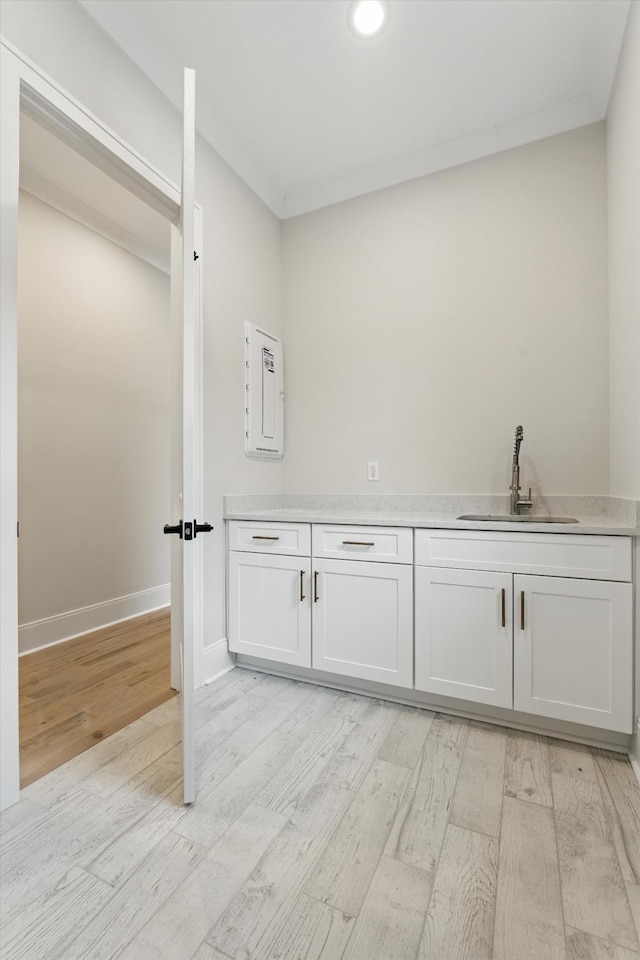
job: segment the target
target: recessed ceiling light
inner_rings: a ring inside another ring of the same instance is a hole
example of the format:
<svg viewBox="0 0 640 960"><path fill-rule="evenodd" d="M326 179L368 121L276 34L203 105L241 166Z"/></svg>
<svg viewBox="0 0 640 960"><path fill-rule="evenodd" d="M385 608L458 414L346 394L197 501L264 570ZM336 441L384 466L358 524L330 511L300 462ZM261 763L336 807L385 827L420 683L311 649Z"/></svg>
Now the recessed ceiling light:
<svg viewBox="0 0 640 960"><path fill-rule="evenodd" d="M387 0L353 0L349 8L347 17L349 26L356 36L368 38L378 34L387 24L389 17L389 6Z"/></svg>

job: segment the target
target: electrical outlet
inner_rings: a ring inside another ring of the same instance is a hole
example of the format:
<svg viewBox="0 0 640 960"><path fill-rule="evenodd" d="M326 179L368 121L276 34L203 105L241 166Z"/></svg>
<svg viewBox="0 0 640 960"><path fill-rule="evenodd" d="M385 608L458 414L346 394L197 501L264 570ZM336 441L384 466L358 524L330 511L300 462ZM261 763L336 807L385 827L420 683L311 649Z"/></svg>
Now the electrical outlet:
<svg viewBox="0 0 640 960"><path fill-rule="evenodd" d="M377 461L372 461L368 462L368 466L367 473L368 481L379 481L379 467Z"/></svg>

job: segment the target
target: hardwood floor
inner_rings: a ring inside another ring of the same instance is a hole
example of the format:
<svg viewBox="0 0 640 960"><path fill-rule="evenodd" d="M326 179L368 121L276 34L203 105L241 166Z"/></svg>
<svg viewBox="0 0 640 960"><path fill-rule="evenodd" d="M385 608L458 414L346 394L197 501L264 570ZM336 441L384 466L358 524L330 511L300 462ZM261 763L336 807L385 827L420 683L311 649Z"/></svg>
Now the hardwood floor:
<svg viewBox="0 0 640 960"><path fill-rule="evenodd" d="M178 703L172 699L25 789L20 803L2 815L2 960L431 960L640 960L640 790L625 756L237 669L197 693L197 801L187 809L181 802Z"/></svg>
<svg viewBox="0 0 640 960"><path fill-rule="evenodd" d="M170 613L165 609L140 616L21 657L19 661L21 786L25 786L134 721L174 695L170 685Z"/></svg>

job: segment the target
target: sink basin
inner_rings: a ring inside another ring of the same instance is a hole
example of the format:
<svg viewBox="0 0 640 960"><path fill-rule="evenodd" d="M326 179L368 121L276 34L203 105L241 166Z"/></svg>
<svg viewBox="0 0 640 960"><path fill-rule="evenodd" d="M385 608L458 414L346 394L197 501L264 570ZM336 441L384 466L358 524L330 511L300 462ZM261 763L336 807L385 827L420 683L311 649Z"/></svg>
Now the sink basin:
<svg viewBox="0 0 640 960"><path fill-rule="evenodd" d="M477 515L469 514L460 516L456 519L462 520L500 522L533 523L570 523L574 524L579 522L576 518L568 517L532 515L493 515L489 514L483 515Z"/></svg>

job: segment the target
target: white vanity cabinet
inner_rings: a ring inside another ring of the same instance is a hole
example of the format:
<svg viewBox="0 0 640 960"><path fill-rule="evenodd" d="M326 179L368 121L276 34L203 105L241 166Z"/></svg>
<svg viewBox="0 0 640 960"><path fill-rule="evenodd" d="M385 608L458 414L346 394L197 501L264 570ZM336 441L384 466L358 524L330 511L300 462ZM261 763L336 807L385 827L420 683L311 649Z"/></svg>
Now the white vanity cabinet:
<svg viewBox="0 0 640 960"><path fill-rule="evenodd" d="M631 545L630 538L569 535L513 534L494 532L417 530L416 534L415 619L416 689L483 703L510 707L523 712L626 733L632 730L632 618Z"/></svg>
<svg viewBox="0 0 640 960"><path fill-rule="evenodd" d="M228 634L230 651L262 660L315 670L341 677L393 686L409 694L412 689L449 698L454 702L477 703L625 734L632 733L632 544L631 537L372 526L337 524L230 521L228 525Z"/></svg>
<svg viewBox="0 0 640 960"><path fill-rule="evenodd" d="M312 665L315 669L407 688L413 687L413 546L411 529L384 527L349 527L341 525L314 525L312 534L314 583L312 623L313 643Z"/></svg>
<svg viewBox="0 0 640 960"><path fill-rule="evenodd" d="M309 596L311 582L310 553L310 528L308 524L276 523L257 524L241 521L229 523L228 592L228 631L229 651L303 667L311 667L311 616Z"/></svg>
<svg viewBox="0 0 640 960"><path fill-rule="evenodd" d="M408 688L413 687L413 542L411 529L313 524L265 524L258 526L240 520L229 523L229 650L245 655ZM313 529L313 552L307 537Z"/></svg>

